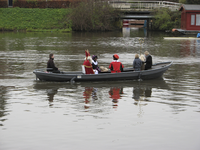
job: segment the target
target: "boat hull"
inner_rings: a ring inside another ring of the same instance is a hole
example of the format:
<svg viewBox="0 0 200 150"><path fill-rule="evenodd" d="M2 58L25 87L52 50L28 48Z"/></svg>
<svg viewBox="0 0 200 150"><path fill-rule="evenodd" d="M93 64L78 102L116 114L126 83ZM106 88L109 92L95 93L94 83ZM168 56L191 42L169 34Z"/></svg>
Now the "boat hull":
<svg viewBox="0 0 200 150"><path fill-rule="evenodd" d="M77 82L92 81L99 81L118 80L135 80L140 79L145 80L154 79L162 77L163 73L172 65L172 62L166 62L162 63L156 64L152 66L152 69L140 71L133 71L133 68L126 68L124 72L118 73L108 73L90 74L84 74L81 72L73 72L55 73L50 73L37 69L33 72L39 80L48 81L56 81L60 82L73 81Z"/></svg>

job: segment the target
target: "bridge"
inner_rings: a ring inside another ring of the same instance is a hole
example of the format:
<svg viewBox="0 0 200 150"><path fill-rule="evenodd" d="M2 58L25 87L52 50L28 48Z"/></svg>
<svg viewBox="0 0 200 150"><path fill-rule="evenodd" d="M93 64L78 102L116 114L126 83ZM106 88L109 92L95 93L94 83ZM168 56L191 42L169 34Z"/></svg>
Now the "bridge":
<svg viewBox="0 0 200 150"><path fill-rule="evenodd" d="M143 1L127 0L110 0L109 3L113 8L119 9L123 11L152 11L153 9L162 8L168 8L172 11L174 11L179 10L179 9L181 5L181 3L170 2L166 1Z"/></svg>
<svg viewBox="0 0 200 150"><path fill-rule="evenodd" d="M121 19L124 19L129 20L129 24L131 24L130 21L131 19L140 20L146 20L147 22L147 28L151 27L151 20L154 16L150 14L154 9L163 8L168 8L172 11L176 11L180 9L181 3L170 2L166 1L144 1L126 0L113 0L109 1L109 3L112 7L121 11L122 11L124 15L121 15Z"/></svg>

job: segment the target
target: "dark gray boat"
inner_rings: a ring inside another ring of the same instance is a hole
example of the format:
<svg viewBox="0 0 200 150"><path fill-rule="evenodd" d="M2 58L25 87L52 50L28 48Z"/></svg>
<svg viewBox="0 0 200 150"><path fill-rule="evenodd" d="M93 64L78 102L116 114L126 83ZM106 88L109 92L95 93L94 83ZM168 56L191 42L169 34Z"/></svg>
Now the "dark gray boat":
<svg viewBox="0 0 200 150"><path fill-rule="evenodd" d="M46 72L46 68L44 69L37 69L32 72L36 75L36 79L38 79L44 81L56 81L60 82L73 81L77 82L88 81L99 81L118 80L135 80L140 79L145 80L154 79L162 77L163 73L171 66L173 62L163 62L161 63L153 64L151 69L147 70L138 71L134 71L133 68L125 68L123 72L119 73L111 73L110 71L102 73L96 74L85 74L80 71L69 72L55 73L50 72Z"/></svg>

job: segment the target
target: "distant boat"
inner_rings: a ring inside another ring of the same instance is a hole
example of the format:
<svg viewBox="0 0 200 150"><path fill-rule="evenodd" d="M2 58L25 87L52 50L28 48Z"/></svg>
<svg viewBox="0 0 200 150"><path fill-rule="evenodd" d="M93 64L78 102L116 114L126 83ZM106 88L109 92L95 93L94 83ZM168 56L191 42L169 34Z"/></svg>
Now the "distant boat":
<svg viewBox="0 0 200 150"><path fill-rule="evenodd" d="M178 29L174 28L173 30L172 28L172 32L174 32L186 35L193 35L193 34L197 35L199 32L199 30L192 30ZM188 18L188 20L189 20L189 19Z"/></svg>
<svg viewBox="0 0 200 150"><path fill-rule="evenodd" d="M73 81L79 82L86 81L99 81L118 80L131 80L144 79L142 80L154 79L162 77L163 73L171 66L173 62L161 62L163 63L159 63L152 65L152 68L148 70L136 71L133 70L133 68L125 68L123 72L119 73L111 73L110 70L107 72L96 74L85 74L80 71L69 72L55 73L50 72L46 72L46 68L42 69L37 69L32 72L36 75L36 79L38 79L44 81L56 81L60 82Z"/></svg>
<svg viewBox="0 0 200 150"><path fill-rule="evenodd" d="M194 37L164 37L164 39L174 40L175 39L180 40L178 39L182 40L186 40L184 39L189 40L194 40L195 39L200 40L200 38Z"/></svg>

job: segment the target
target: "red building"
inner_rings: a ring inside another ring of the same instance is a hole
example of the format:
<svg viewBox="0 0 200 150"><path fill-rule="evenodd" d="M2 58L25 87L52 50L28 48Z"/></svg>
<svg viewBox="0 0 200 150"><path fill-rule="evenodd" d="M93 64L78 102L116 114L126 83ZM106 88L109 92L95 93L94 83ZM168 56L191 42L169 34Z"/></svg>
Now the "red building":
<svg viewBox="0 0 200 150"><path fill-rule="evenodd" d="M182 5L180 9L178 10L181 11L182 11L181 16L181 29L186 30L200 31L200 5Z"/></svg>

